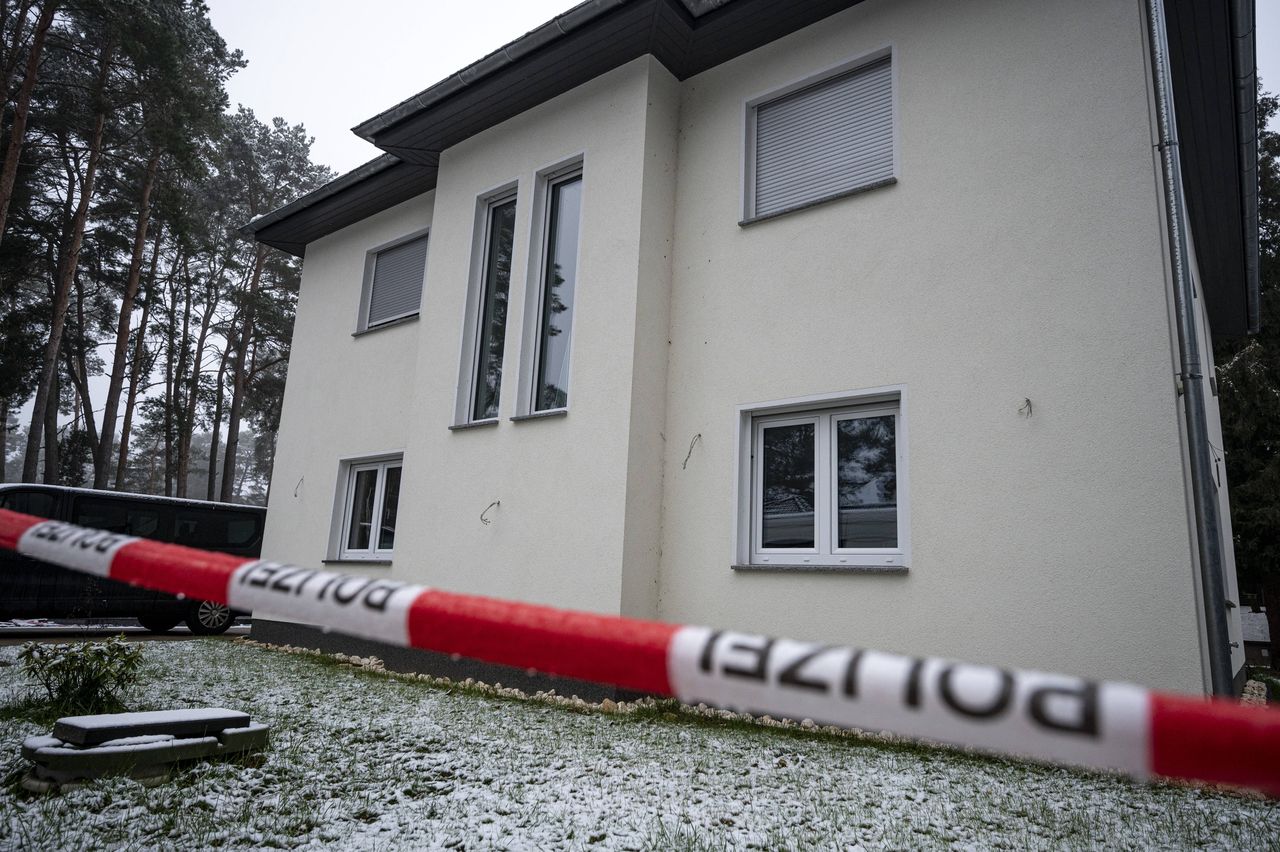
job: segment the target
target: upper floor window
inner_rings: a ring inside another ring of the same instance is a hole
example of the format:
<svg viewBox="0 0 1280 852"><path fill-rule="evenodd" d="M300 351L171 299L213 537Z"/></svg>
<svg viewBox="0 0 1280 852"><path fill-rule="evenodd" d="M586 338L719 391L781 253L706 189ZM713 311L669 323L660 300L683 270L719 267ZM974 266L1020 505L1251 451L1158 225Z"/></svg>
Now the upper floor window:
<svg viewBox="0 0 1280 852"><path fill-rule="evenodd" d="M363 331L401 319L417 315L420 308L427 253L427 236L423 234L409 236L370 252L367 258L359 330Z"/></svg>
<svg viewBox="0 0 1280 852"><path fill-rule="evenodd" d="M576 297L579 235L583 181L580 166L572 171L546 178L545 213L539 282L537 328L534 355L533 388L531 412L565 409L568 404L572 329Z"/></svg>
<svg viewBox="0 0 1280 852"><path fill-rule="evenodd" d="M886 54L798 83L748 102L744 221L769 217L895 181L893 80L890 55Z"/></svg>
<svg viewBox="0 0 1280 852"><path fill-rule="evenodd" d="M503 374L504 353L514 241L517 197L513 186L492 195L482 196L478 203L472 270L467 312L462 373L455 425L493 423L497 419Z"/></svg>

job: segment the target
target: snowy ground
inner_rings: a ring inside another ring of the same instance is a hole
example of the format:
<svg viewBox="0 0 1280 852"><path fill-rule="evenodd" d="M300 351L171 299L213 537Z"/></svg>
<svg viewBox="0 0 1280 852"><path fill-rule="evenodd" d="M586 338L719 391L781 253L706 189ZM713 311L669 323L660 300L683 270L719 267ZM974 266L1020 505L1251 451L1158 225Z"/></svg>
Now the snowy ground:
<svg viewBox="0 0 1280 852"><path fill-rule="evenodd" d="M17 649L0 647L0 849L308 848L379 849L623 849L656 850L908 848L1276 848L1280 841L1280 805L1231 793L1166 785L1145 787L1110 777L1018 764L827 733L762 727L656 706L631 714L592 712L396 678L320 659L223 641L195 640L145 646L149 677L132 702L134 710L213 705L244 710L275 728L270 751L239 763L196 764L154 789L118 778L59 795L39 797L17 792L16 781L25 767L17 749L25 736L44 732L14 708L27 689L14 665Z"/></svg>

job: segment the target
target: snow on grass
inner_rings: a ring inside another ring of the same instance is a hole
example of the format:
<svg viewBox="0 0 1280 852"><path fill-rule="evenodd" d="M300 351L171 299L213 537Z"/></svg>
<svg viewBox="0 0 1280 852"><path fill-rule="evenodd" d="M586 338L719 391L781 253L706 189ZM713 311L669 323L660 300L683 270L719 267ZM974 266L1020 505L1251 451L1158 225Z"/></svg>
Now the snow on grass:
<svg viewBox="0 0 1280 852"><path fill-rule="evenodd" d="M582 712L543 702L515 700L392 677L319 659L218 640L146 644L147 677L130 702L136 710L219 705L243 710L274 727L270 750L231 762L195 763L152 789L123 778L108 779L59 795L33 796L16 788L25 764L18 751L23 738L48 731L25 719L20 703L26 689L16 665L0 668L0 849L304 848L383 849L607 849L668 850L878 848L1256 848L1276 845L1280 836L1280 805L1228 792L1170 785L1144 786L1109 777L797 729L780 729L715 719L662 703L631 714ZM17 649L0 647L0 663L15 661Z"/></svg>

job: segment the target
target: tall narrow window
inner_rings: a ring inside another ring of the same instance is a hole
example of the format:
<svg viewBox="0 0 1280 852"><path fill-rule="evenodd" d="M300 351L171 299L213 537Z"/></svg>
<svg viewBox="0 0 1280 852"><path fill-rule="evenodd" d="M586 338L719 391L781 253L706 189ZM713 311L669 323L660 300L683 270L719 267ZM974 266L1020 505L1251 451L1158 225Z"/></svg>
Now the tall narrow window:
<svg viewBox="0 0 1280 852"><path fill-rule="evenodd" d="M501 383L513 245L516 199L511 197L492 202L487 211L479 311L473 379L474 383L470 416L474 421L497 417Z"/></svg>
<svg viewBox="0 0 1280 852"><path fill-rule="evenodd" d="M567 407L569 389L570 349L577 277L577 264L582 188L581 172L550 183L549 188L541 287L541 303L533 401L532 409L537 412Z"/></svg>
<svg viewBox="0 0 1280 852"><path fill-rule="evenodd" d="M355 463L349 466L343 509L343 524L339 556L346 560L388 559L393 553L402 467L401 459L396 458L379 462Z"/></svg>

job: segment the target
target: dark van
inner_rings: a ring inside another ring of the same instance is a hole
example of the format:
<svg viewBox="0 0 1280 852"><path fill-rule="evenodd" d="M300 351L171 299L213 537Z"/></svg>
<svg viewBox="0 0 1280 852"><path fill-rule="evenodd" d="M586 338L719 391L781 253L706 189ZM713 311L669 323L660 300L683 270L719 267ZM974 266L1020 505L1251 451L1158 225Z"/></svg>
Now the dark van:
<svg viewBox="0 0 1280 852"><path fill-rule="evenodd" d="M260 555L266 508L36 484L0 484L0 508L103 530L252 558ZM225 632L239 614L216 602L187 600L67 569L0 549L0 620L19 618L71 618L134 617L149 631L163 634L184 621L194 634L209 635Z"/></svg>

